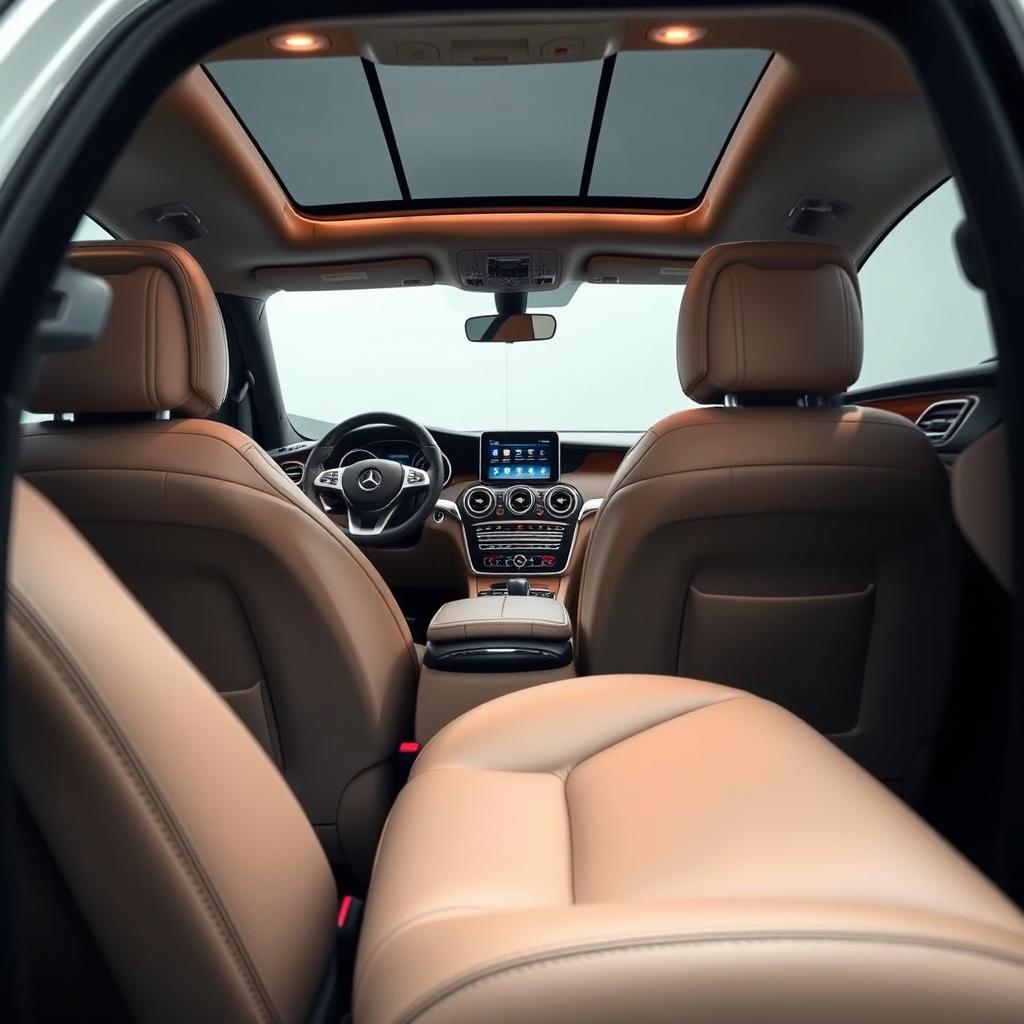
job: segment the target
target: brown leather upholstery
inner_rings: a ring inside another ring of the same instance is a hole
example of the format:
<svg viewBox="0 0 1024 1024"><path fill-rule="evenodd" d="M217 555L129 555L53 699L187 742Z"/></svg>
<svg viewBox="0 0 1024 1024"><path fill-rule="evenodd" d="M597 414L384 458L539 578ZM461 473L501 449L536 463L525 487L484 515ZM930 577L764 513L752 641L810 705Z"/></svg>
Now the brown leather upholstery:
<svg viewBox="0 0 1024 1024"><path fill-rule="evenodd" d="M736 685L782 704L831 737L875 774L914 799L919 790L945 706L956 634L957 580L947 474L923 433L899 416L872 409L836 406L799 407L791 404L698 409L676 413L653 426L621 465L595 523L582 578L578 634L581 673L637 671L678 674ZM744 389L821 393L849 384L860 362L860 319L851 267L831 246L751 243L708 250L691 276L683 302L680 372L693 394L728 392L743 401ZM708 349L711 376L699 376L687 354ZM741 315L730 312L742 293Z"/></svg>
<svg viewBox="0 0 1024 1024"><path fill-rule="evenodd" d="M484 705L449 725L423 751L389 818L375 866L357 962L354 1019L359 1024L510 1022L589 1024L627 1020L705 1024L860 1024L871 1020L909 1022L1017 1021L1024 1001L1024 919L1010 903L905 806L797 719L771 704L738 691L685 679L622 676L585 678L526 690Z"/></svg>
<svg viewBox="0 0 1024 1024"><path fill-rule="evenodd" d="M115 1020L112 1005L97 1003L95 988L105 981L138 1021L306 1021L333 958L336 893L329 867L299 805L271 762L198 673L56 510L30 487L20 482L15 487L8 586L8 670L13 774L25 815L38 833L36 843L53 856L46 875L41 851L33 849L29 876L20 878L21 913L38 927L45 907L70 903L85 921L79 932L44 932L42 969L30 971L45 991L32 993L36 1006L53 1004L55 990L69 1002L69 1019ZM89 939L112 978L78 969L90 954ZM62 899L46 892L59 879L70 894Z"/></svg>
<svg viewBox="0 0 1024 1024"><path fill-rule="evenodd" d="M30 407L35 412L125 413L170 410L185 416L203 417L218 409L224 400L228 379L228 361L221 316L211 286L193 257L177 245L160 242L106 243L80 243L69 250L66 262L75 267L104 277L113 287L113 302L109 323L102 337L88 349L43 356Z"/></svg>
<svg viewBox="0 0 1024 1024"><path fill-rule="evenodd" d="M1008 592L1013 593L1013 519L1007 425L1000 424L971 444L955 461L952 472L952 493L955 515L959 526L979 557Z"/></svg>
<svg viewBox="0 0 1024 1024"><path fill-rule="evenodd" d="M714 246L700 258L689 277L681 307L678 331L678 369L683 390L698 403L719 402L725 395L754 392L841 393L854 383L860 374L863 353L860 299L855 269L845 251L835 246L802 242L782 243L748 242Z"/></svg>
<svg viewBox="0 0 1024 1024"><path fill-rule="evenodd" d="M345 863L365 878L394 788L393 759L398 743L412 735L415 687L419 663L405 620L383 580L357 549L248 436L216 421L186 419L165 421L31 424L22 429L21 471L77 525L150 612L220 692L275 760L306 810L332 860ZM204 346L226 348L222 331L205 335ZM78 388L87 393L94 383L83 376Z"/></svg>

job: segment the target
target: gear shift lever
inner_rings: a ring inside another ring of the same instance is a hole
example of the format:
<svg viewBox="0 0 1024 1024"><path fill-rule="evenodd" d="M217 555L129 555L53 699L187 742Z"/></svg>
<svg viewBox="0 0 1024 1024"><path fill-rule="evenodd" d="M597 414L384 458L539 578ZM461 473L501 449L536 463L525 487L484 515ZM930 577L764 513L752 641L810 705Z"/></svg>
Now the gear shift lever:
<svg viewBox="0 0 1024 1024"><path fill-rule="evenodd" d="M507 592L508 596L530 596L530 584L528 579L519 577L509 579L507 586Z"/></svg>

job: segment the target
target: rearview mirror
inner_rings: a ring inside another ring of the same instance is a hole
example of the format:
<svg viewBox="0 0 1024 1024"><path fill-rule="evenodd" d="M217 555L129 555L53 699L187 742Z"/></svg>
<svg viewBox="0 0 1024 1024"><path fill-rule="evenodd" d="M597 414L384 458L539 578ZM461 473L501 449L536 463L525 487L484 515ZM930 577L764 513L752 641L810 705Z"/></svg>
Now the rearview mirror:
<svg viewBox="0 0 1024 1024"><path fill-rule="evenodd" d="M475 342L488 342L511 343L527 341L548 340L554 336L556 327L555 317L549 314L512 313L471 317L466 322L465 329L468 340Z"/></svg>

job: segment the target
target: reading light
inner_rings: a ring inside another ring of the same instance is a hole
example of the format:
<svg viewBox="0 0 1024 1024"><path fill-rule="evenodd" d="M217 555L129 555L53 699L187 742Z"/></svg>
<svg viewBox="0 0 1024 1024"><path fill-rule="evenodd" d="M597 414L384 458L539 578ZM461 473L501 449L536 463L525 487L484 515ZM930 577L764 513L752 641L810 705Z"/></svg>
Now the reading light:
<svg viewBox="0 0 1024 1024"><path fill-rule="evenodd" d="M665 45L675 46L686 45L697 41L707 36L707 30L696 26L682 25L668 25L649 30L646 37L651 41Z"/></svg>
<svg viewBox="0 0 1024 1024"><path fill-rule="evenodd" d="M282 51L294 53L304 53L321 51L329 48L330 42L326 36L308 32L291 32L278 35L270 38L269 42L275 48Z"/></svg>

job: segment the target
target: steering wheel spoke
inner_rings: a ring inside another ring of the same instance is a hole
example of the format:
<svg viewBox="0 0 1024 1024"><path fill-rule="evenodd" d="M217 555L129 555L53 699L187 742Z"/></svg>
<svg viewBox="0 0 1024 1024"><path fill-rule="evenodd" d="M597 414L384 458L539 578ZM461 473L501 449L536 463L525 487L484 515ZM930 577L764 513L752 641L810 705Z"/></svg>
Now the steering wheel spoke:
<svg viewBox="0 0 1024 1024"><path fill-rule="evenodd" d="M348 532L354 537L375 537L380 535L388 526L398 507L397 501L384 510L368 512L349 510L348 519Z"/></svg>
<svg viewBox="0 0 1024 1024"><path fill-rule="evenodd" d="M431 486L431 476L427 471L411 466L406 466L402 490L406 492L420 490L429 490Z"/></svg>
<svg viewBox="0 0 1024 1024"><path fill-rule="evenodd" d="M342 471L339 469L325 469L316 475L313 481L313 487L322 492L344 497L341 485L341 475Z"/></svg>

